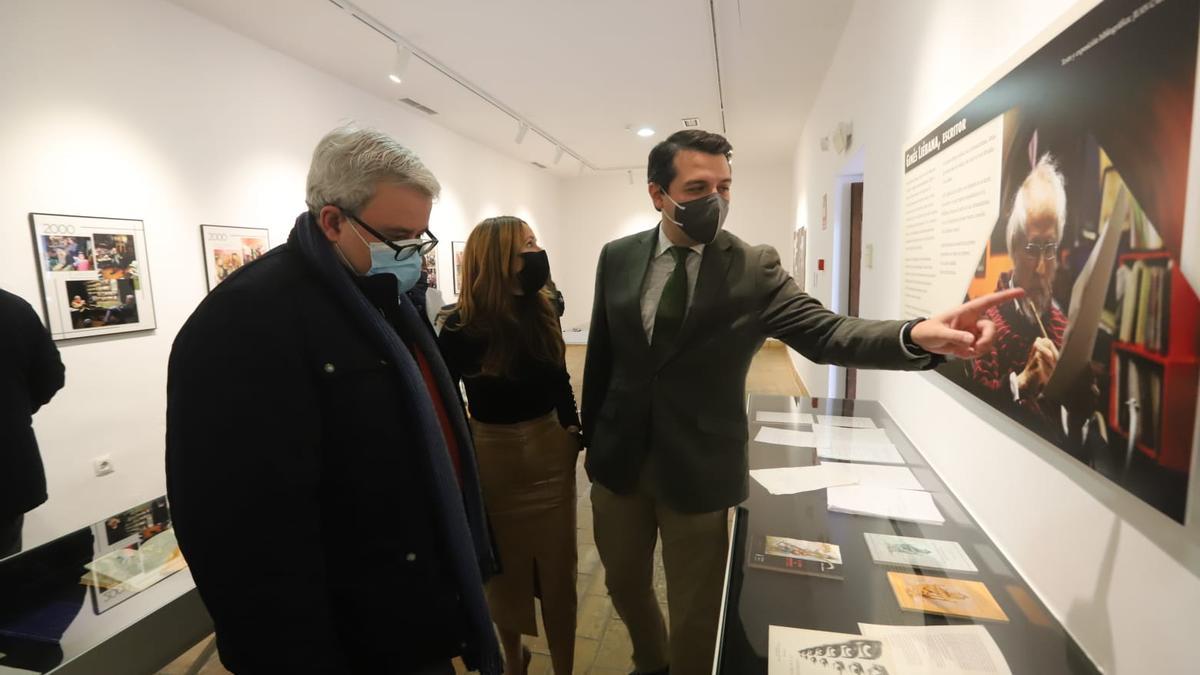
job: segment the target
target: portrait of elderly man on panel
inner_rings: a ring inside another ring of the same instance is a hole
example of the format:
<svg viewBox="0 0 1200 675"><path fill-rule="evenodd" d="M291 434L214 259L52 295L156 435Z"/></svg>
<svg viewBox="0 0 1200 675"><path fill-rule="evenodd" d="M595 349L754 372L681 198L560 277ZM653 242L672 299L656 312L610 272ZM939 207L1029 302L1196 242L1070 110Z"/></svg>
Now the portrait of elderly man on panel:
<svg viewBox="0 0 1200 675"><path fill-rule="evenodd" d="M990 308L986 317L996 324L995 351L970 362L973 381L992 394L989 398L1004 411L1044 431L1057 430L1059 435L1063 426L1061 408L1040 395L1054 373L1067 326L1067 316L1051 295L1058 264L1058 252L1066 220L1067 202L1064 178L1052 156L1047 152L1039 158L1015 194L1006 229L1006 239L1012 260L1012 269L1000 275L996 290L1025 289L1025 296Z"/></svg>

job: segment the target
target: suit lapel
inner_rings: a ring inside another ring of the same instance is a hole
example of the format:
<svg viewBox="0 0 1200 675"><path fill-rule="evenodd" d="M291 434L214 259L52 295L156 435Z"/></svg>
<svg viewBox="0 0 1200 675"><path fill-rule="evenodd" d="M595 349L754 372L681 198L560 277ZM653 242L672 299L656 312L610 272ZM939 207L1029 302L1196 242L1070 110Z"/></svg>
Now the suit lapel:
<svg viewBox="0 0 1200 675"><path fill-rule="evenodd" d="M641 310L641 300L642 292L657 245L658 228L656 227L633 240L628 255L623 256L622 263L617 271L619 276L615 284L617 294L614 300L614 306L625 329L633 334L631 342L648 351L649 343L646 337Z"/></svg>
<svg viewBox="0 0 1200 675"><path fill-rule="evenodd" d="M733 257L730 253L732 242L728 234L721 232L713 243L705 247L692 302L683 323L671 349L660 356L657 364L660 368L683 347L706 318L723 298L722 290L727 286L726 280Z"/></svg>

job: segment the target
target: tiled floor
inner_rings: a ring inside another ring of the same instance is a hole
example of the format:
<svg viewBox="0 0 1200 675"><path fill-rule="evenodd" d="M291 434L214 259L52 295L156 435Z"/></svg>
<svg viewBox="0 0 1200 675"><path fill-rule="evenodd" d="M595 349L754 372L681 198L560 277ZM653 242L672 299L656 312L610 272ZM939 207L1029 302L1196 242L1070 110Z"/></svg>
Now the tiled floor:
<svg viewBox="0 0 1200 675"><path fill-rule="evenodd" d="M628 631L613 609L605 589L604 572L593 540L591 504L582 460L577 467L579 572L577 586L580 600L576 642L575 673L593 675L624 675L632 671L631 648ZM788 358L786 349L772 342L755 357L747 382L748 392L802 396L807 395ZM552 675L552 670L543 629L542 637L525 640L533 655L528 675ZM567 360L578 399L582 378L584 347L569 346ZM198 656L206 641L191 650L162 671L161 675L182 675ZM665 577L659 548L656 552L655 589L665 617L667 613ZM214 659L201 671L201 675L222 675L229 673ZM455 665L459 673L466 673L459 663Z"/></svg>

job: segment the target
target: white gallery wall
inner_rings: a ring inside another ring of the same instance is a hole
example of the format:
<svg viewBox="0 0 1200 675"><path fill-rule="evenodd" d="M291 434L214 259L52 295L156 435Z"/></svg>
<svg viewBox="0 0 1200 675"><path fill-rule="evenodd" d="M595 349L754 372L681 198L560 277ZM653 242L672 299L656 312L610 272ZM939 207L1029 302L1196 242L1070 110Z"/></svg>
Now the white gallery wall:
<svg viewBox="0 0 1200 675"><path fill-rule="evenodd" d="M567 310L563 320L564 328L582 327L590 322L596 265L602 246L609 241L655 227L660 217L649 198L645 170L633 172L632 185L626 172L606 172L565 179L563 192L561 229L547 228L550 260L555 279L566 300ZM737 159L737 138L730 137L734 147L733 182L730 211L724 227L748 243L771 245L778 250L787 268L791 269L792 241L789 226L793 211L791 200L793 191L792 168L789 164L751 164ZM676 130L671 129L647 141L647 154L652 145Z"/></svg>
<svg viewBox="0 0 1200 675"><path fill-rule="evenodd" d="M166 364L173 337L206 292L199 225L204 224L270 228L272 245L282 244L304 204L304 184L311 151L322 134L348 119L385 130L415 149L443 182L443 196L434 209L431 227L443 243L438 249L440 277L447 301L451 300L451 240L463 240L470 227L484 217L506 213L523 216L538 230L560 221L560 181L524 163L510 159L186 11L160 0L9 0L0 4L0 271L0 286L25 298L41 313L38 276L27 213L40 212L142 219L149 247L141 262L150 269L158 323L157 331L57 343L67 368L67 386L34 420L49 478L50 501L27 516L26 545L31 546L165 492L163 472ZM92 459L109 454L117 471L101 479L93 476ZM252 421L255 410L242 411Z"/></svg>
<svg viewBox="0 0 1200 675"><path fill-rule="evenodd" d="M882 401L924 455L1069 631L1106 673L1195 672L1194 644L1200 633L1200 579L1194 571L1200 568L1195 536L1134 498L1104 483L1029 434L1003 432L1012 424L983 421L977 408L933 379L938 376L861 372L858 396ZM978 85L1003 73L995 71L1052 25L1066 25L1096 4L1093 0L1013 0L1002 3L943 0L907 3L857 2L796 152L795 226L808 225L808 263L834 256L835 227L820 229L821 195L836 193L854 152L861 152L865 189L863 243L874 248L874 266L862 268L861 316L900 319L902 152L909 142L940 120ZM854 122L853 150L846 155L820 151L818 140L846 120ZM825 369L796 359L806 383L821 393ZM829 283L814 289L820 299L830 300Z"/></svg>

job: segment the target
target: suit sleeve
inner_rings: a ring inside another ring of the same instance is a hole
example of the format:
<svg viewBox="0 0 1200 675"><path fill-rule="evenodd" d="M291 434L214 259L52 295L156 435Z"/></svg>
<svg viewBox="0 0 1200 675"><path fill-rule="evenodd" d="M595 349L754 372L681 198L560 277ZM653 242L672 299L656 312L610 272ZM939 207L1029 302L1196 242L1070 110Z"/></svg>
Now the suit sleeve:
<svg viewBox="0 0 1200 675"><path fill-rule="evenodd" d="M49 401L65 384L65 368L55 344L42 322L32 307L25 305L26 322L28 326L26 333L29 337L27 352L31 357L27 365L27 379L33 414Z"/></svg>
<svg viewBox="0 0 1200 675"><path fill-rule="evenodd" d="M582 395L582 421L585 446L590 445L592 431L607 392L612 372L612 362L611 339L607 319L604 273L608 248L607 244L602 250L598 261L591 321L589 327Z"/></svg>
<svg viewBox="0 0 1200 675"><path fill-rule="evenodd" d="M900 342L900 335L904 322L871 320L845 316L830 311L814 298L801 291L791 276L783 268L778 254L773 247L761 247L759 270L760 293L763 300L761 319L768 336L777 338L813 362L859 368L917 370L930 367L930 357L912 358L905 353Z"/></svg>
<svg viewBox="0 0 1200 675"><path fill-rule="evenodd" d="M322 504L322 415L313 364L307 363L294 327L278 318L286 312L263 312L262 305L242 293L217 291L205 301L181 331L173 347L168 367L167 484L176 532L203 599L218 626L257 646L239 654L239 665L249 672L342 673L349 662L337 637L321 541L339 535L328 531L321 515L336 504Z"/></svg>

